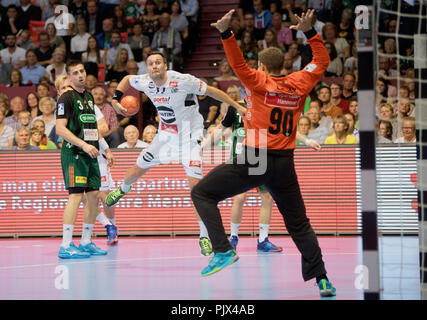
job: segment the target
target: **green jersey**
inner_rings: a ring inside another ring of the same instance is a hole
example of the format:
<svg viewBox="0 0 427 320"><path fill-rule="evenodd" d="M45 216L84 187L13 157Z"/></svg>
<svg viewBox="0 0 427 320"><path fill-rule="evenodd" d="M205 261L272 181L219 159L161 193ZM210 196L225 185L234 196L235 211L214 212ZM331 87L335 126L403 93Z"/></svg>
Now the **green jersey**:
<svg viewBox="0 0 427 320"><path fill-rule="evenodd" d="M226 115L222 121L222 125L227 128L232 127L232 144L230 157L234 157L241 152L242 145L244 140L246 136L244 128L244 123L242 118L234 107L230 106L228 110ZM246 104L240 102L240 104L246 108Z"/></svg>
<svg viewBox="0 0 427 320"><path fill-rule="evenodd" d="M67 128L69 130L77 137L94 146L99 150L97 121L95 113L95 105L93 97L90 93L86 91L82 93L81 93L74 90L65 92L60 98L57 105L56 114L56 119L68 119ZM85 152L80 148L71 144L71 143L64 141L61 151L76 154L85 154Z"/></svg>

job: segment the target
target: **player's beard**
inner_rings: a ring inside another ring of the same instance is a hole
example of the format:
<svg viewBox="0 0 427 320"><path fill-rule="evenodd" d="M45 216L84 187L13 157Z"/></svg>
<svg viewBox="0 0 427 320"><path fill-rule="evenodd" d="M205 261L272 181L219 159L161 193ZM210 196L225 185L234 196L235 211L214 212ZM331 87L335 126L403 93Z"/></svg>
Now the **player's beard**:
<svg viewBox="0 0 427 320"><path fill-rule="evenodd" d="M79 80L74 81L76 82L72 82L72 87L76 89L78 91L79 91L83 92L85 89L85 81L82 82Z"/></svg>

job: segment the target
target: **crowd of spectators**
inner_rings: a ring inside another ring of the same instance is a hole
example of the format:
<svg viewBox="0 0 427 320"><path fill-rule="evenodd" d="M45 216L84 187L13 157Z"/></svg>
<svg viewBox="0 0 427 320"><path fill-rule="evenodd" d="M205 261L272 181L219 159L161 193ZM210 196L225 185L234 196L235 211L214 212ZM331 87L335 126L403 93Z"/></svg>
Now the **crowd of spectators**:
<svg viewBox="0 0 427 320"><path fill-rule="evenodd" d="M61 147L57 136L52 136L53 142L49 138L49 134L56 123L54 114L56 97L54 86L56 80L66 73L65 66L68 59L79 59L84 63L87 74L87 90L91 92L108 125L105 135L110 147L122 146L128 142L126 132L138 127L138 116L124 117L116 114L111 106L111 98L118 83L126 74L146 74L145 58L153 50L160 50L168 57L168 69L181 71L185 58L189 56L194 47L197 30L199 9L197 0L68 0L0 0L0 87L23 87L32 88L26 97L10 96L4 93L0 94L0 149L19 147L18 150L23 150L20 136L28 136L28 148L50 149ZM144 122L144 127L155 123L155 116L152 105L141 94L141 99L148 105L143 112L151 113ZM36 128L36 123L43 122L43 132ZM141 145L129 142L131 146Z"/></svg>
<svg viewBox="0 0 427 320"><path fill-rule="evenodd" d="M245 59L250 67L258 68L258 52L273 45L285 53L282 74L287 75L302 69L311 61L312 53L305 36L301 31L296 32L288 27L297 23L293 14L299 15L308 8L315 9L314 27L321 36L330 57L330 63L323 78L315 87L306 100L303 114L298 124L298 132L322 144L357 144L359 140L359 130L357 92L358 80L357 46L356 42L357 32L355 25L354 2L342 0L327 1L307 0L285 0L281 1L269 0L240 0L237 12L232 19L232 28ZM396 34L401 31L396 23L397 16L381 13L379 21L379 30L389 35L378 38L378 72L373 71L376 75L376 104L362 107L376 109L377 131L378 143L390 143L415 142L415 105L413 57L413 42L407 40L399 43L402 47L396 48ZM219 87L225 91L235 78L226 60L218 63L219 76L213 79L219 81ZM383 9L396 10L395 1L390 1L381 5ZM403 1L401 10L411 11L411 6ZM215 120L209 119L210 124L215 127ZM217 101L216 108L221 111L220 105Z"/></svg>
<svg viewBox="0 0 427 320"><path fill-rule="evenodd" d="M198 11L198 0L150 0L146 1L112 0L38 0L31 2L27 0L2 0L0 8L1 19L0 26L0 46L1 66L6 72L2 73L1 83L10 86L12 82L10 78L12 69L29 74L31 78L22 76L21 85L37 84L40 78L47 72L52 83L63 71L61 67L69 58L80 59L86 64L86 69L101 82L113 78L107 73L116 72L113 68L117 62L116 58L121 48L127 49L128 54L127 61L134 61L138 64L143 62L143 49L149 48L163 51L168 58L170 69L181 70L183 65L184 57L188 57L194 46L194 40L197 35ZM35 50L36 58L26 56L27 50ZM64 51L56 51L59 47ZM29 59L33 62L30 66ZM143 69L136 72L142 73ZM125 68L121 67L124 73Z"/></svg>

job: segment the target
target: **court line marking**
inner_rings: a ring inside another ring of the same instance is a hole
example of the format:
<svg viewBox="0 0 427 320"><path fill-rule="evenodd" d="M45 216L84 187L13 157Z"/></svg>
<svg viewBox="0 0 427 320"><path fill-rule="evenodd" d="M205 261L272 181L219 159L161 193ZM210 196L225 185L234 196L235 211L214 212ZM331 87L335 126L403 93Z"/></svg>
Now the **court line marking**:
<svg viewBox="0 0 427 320"><path fill-rule="evenodd" d="M71 261L77 259L68 259L58 260L58 263L36 264L30 265L26 265L6 266L0 267L0 271L4 270L32 268L43 267L49 267L61 265L65 266L70 265L84 264L91 263L100 263L117 262L121 263L126 262L154 261L171 260L188 259L192 259L196 258L197 260L209 257L197 256L179 256L177 257L156 257L140 258L118 259L93 259L89 258L79 259L79 261ZM262 253L258 254L247 254L243 255L239 254L239 257L258 257L262 256L275 257L279 257L284 255L289 256L300 256L300 253L272 254L267 253L265 254ZM323 253L323 256L334 255L361 255L357 252L355 253Z"/></svg>

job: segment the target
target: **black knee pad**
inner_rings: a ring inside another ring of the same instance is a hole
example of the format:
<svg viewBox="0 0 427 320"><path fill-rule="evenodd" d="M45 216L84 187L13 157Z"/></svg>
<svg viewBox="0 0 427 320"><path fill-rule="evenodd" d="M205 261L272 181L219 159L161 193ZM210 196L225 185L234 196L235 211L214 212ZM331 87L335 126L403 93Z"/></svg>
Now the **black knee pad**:
<svg viewBox="0 0 427 320"><path fill-rule="evenodd" d="M72 187L68 189L69 194L76 194L87 193L93 191L98 191L98 189L96 189L85 187Z"/></svg>

